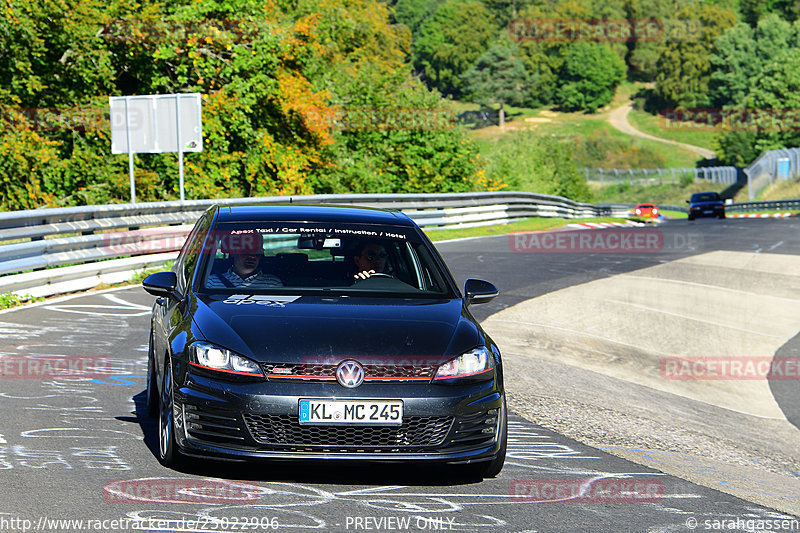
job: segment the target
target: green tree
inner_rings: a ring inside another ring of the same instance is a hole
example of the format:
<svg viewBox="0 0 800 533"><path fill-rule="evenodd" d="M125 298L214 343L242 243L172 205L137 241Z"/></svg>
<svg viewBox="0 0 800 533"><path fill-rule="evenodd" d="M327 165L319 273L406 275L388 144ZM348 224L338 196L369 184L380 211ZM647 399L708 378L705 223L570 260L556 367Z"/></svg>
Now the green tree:
<svg viewBox="0 0 800 533"><path fill-rule="evenodd" d="M414 59L417 70L422 73L428 84L446 95L460 96L462 87L461 77L485 51L497 32L491 13L482 4L475 0L449 0L437 8L433 15L422 24L414 44Z"/></svg>
<svg viewBox="0 0 800 533"><path fill-rule="evenodd" d="M424 20L428 18L445 0L397 0L392 6L395 19L400 23L405 25L411 30L412 34L416 34Z"/></svg>
<svg viewBox="0 0 800 533"><path fill-rule="evenodd" d="M109 95L197 92L203 93L204 152L185 155L186 191L189 198L287 194L354 190L364 192L468 190L502 186L486 180L474 148L450 119L439 95L413 80L409 62L410 32L403 24L392 24L390 8L379 0L278 0L270 3L247 0L144 0L136 5L118 0L103 4L90 0L82 4L33 0L26 5L6 4L0 22L0 167L4 172L0 188L0 209L128 200L126 158L110 155L107 110ZM177 160L175 154L138 154L135 159L138 199L165 200L177 198ZM383 122L365 129L348 127L348 114L380 117ZM371 163L374 173L361 175L352 169L367 169Z"/></svg>
<svg viewBox="0 0 800 533"><path fill-rule="evenodd" d="M106 12L106 3L98 0L88 0L84 2L71 2L69 8L60 3L43 0L31 0L17 5L4 1L0 21L0 88L0 97L7 104L14 104L27 108L40 108L71 104L88 96L108 91L112 86L113 72L111 68L111 58L98 31L109 18Z"/></svg>
<svg viewBox="0 0 800 533"><path fill-rule="evenodd" d="M657 66L663 44L662 39L655 39L646 34L624 44L627 48L625 60L629 68L629 77L636 80L647 81L654 81L658 71ZM660 22L663 30L669 27L668 21L675 17L673 2L666 2L662 0L629 0L626 5L624 18L632 21L655 20Z"/></svg>
<svg viewBox="0 0 800 533"><path fill-rule="evenodd" d="M470 101L484 104L497 103L502 104L509 104L515 106L523 106L531 103L529 88L529 78L523 62L520 58L516 47L495 43L476 62L474 66L462 76L465 97Z"/></svg>
<svg viewBox="0 0 800 533"><path fill-rule="evenodd" d="M762 17L769 14L776 14L788 20L793 21L797 20L800 13L800 6L795 0L739 0L739 9L745 22L754 27Z"/></svg>
<svg viewBox="0 0 800 533"><path fill-rule="evenodd" d="M733 124L724 124L717 142L721 159L731 164L749 164L761 151L800 144L800 117L795 110L800 108L800 98L796 95L800 86L800 76L796 71L800 66L800 43L798 39L798 23L793 26L774 13L762 17L754 31L744 24L736 25L717 40L713 60L715 69L711 76L717 104L737 110Z"/></svg>
<svg viewBox="0 0 800 533"><path fill-rule="evenodd" d="M678 107L687 108L708 107L711 102L709 87L712 69L711 54L715 39L735 23L735 14L731 9L711 4L704 4L699 6L685 6L678 11L677 20L679 26L689 30L682 35L669 36L662 49L662 53L657 65L655 94L662 99L666 107Z"/></svg>
<svg viewBox="0 0 800 533"><path fill-rule="evenodd" d="M728 29L723 35L716 39L713 52L710 57L712 68L709 85L712 101L716 107L744 104L752 84L762 67L758 55L754 32L748 25L740 23Z"/></svg>
<svg viewBox="0 0 800 533"><path fill-rule="evenodd" d="M625 71L624 62L609 48L605 45L596 43L578 42L571 46L561 67L559 78L560 85L556 92L555 98L556 102L562 109L570 111L585 111L594 112L599 108L611 102L616 88L624 79Z"/></svg>

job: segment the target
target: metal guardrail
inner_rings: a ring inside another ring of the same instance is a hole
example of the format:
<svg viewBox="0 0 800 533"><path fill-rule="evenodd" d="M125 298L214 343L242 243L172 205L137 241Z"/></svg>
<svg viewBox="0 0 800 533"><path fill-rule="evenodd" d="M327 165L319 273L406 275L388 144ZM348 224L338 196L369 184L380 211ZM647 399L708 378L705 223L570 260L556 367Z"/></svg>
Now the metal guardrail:
<svg viewBox="0 0 800 533"><path fill-rule="evenodd" d="M800 176L800 148L788 148L790 149L771 150L764 152L744 170L748 180L748 199L752 202L757 195L765 188L770 185L777 179L788 179Z"/></svg>
<svg viewBox="0 0 800 533"><path fill-rule="evenodd" d="M195 221L205 209L214 204L239 204L304 203L351 205L400 209L426 229L462 228L507 223L519 218L538 217L578 218L606 216L626 217L637 204L585 204L554 196L523 192L484 192L480 193L343 195L325 195L165 202L60 208L0 213L0 293L14 292L22 296L47 296L87 289L102 283L116 283L128 280L136 271L161 265L175 257ZM726 205L728 212L779 209L800 209L800 200L769 201ZM660 209L687 212L686 206L659 205Z"/></svg>
<svg viewBox="0 0 800 533"><path fill-rule="evenodd" d="M796 199L792 200L763 201L749 202L745 202L734 204L725 205L726 212L741 212L758 211L781 210L796 210L800 209L800 199Z"/></svg>
<svg viewBox="0 0 800 533"><path fill-rule="evenodd" d="M138 270L164 263L180 249L195 220L211 205L287 203L339 204L401 209L425 229L461 228L506 223L519 218L538 217L578 218L604 216L627 216L629 207L619 204L594 205L574 202L561 197L525 192L481 192L476 193L340 195L321 195L145 203L46 209L0 213L0 293L10 292L38 297L86 289L101 283L114 283L127 280Z"/></svg>
<svg viewBox="0 0 800 533"><path fill-rule="evenodd" d="M695 182L704 181L715 183L731 184L746 179L740 168L730 166L681 168L624 169L612 168L608 169L598 168L583 168L587 181L593 181L603 183L628 183L632 185L644 182L650 184L678 184L684 175L691 175Z"/></svg>
<svg viewBox="0 0 800 533"><path fill-rule="evenodd" d="M685 206L681 206L662 204L654 204L658 207L659 211L672 211L684 213L688 213L688 208ZM623 204L609 204L619 208L626 207L630 212L639 204L629 203L625 203ZM602 203L597 205L603 205Z"/></svg>

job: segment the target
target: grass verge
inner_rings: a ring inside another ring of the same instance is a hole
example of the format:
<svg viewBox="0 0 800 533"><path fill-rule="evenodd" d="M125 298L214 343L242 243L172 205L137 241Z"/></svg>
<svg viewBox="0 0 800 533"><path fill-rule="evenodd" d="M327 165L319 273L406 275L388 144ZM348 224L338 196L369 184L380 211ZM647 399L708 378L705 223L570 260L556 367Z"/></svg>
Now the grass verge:
<svg viewBox="0 0 800 533"><path fill-rule="evenodd" d="M624 222L626 219L607 217L574 219L537 217L504 224L489 226L482 226L470 228L432 230L424 230L427 236L434 242L439 241L462 238L493 236L525 231L543 231L562 227L572 223L581 222Z"/></svg>
<svg viewBox="0 0 800 533"><path fill-rule="evenodd" d="M712 130L702 130L688 126L681 128L679 123L672 127L665 127L666 121L661 116L648 113L634 108L628 115L629 122L637 129L643 132L660 138L688 144L712 150L716 150L714 141L717 133Z"/></svg>

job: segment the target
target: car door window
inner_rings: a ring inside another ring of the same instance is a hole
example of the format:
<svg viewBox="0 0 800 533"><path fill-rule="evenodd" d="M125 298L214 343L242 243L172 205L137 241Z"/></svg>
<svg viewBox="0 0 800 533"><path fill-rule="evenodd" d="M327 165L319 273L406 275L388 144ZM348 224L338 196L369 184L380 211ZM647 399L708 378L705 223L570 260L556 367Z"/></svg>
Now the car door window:
<svg viewBox="0 0 800 533"><path fill-rule="evenodd" d="M185 295L187 286L191 281L193 272L201 253L208 231L209 221L209 217L204 215L198 221L183 246L175 265L174 270L177 276L177 289L180 295Z"/></svg>

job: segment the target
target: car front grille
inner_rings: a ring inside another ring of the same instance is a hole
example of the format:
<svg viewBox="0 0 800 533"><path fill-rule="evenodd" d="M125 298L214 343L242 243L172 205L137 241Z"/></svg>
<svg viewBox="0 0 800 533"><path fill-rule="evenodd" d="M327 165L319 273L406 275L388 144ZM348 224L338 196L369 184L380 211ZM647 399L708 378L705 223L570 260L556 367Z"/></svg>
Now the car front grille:
<svg viewBox="0 0 800 533"><path fill-rule="evenodd" d="M453 422L453 417L409 417L401 426L328 426L300 425L297 416L244 414L246 426L255 440L264 445L316 450L320 449L349 451L368 450L373 452L401 450L407 448L431 448L440 445L448 434Z"/></svg>
<svg viewBox="0 0 800 533"><path fill-rule="evenodd" d="M396 381L413 380L426 381L432 378L437 369L437 365L421 363L404 363L398 364L364 364L365 381ZM270 381L287 380L335 380L337 365L333 364L279 364L265 363L260 366Z"/></svg>

